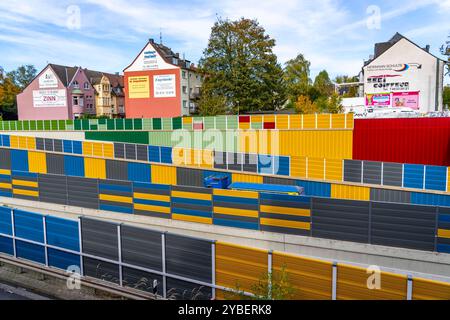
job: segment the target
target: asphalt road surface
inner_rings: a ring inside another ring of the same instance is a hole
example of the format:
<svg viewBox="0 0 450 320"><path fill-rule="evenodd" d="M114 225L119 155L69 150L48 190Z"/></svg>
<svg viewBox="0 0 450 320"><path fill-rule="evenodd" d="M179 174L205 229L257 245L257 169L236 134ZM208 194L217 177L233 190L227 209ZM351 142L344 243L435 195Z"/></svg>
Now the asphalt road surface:
<svg viewBox="0 0 450 320"><path fill-rule="evenodd" d="M49 300L49 298L30 292L23 288L19 288L8 285L1 283L0 284L0 300Z"/></svg>

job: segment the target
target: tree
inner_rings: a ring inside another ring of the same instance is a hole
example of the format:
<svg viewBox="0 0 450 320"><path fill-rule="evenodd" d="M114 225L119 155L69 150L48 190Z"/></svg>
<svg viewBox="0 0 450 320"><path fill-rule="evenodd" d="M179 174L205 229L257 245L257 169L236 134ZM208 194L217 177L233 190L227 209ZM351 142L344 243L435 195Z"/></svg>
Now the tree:
<svg viewBox="0 0 450 320"><path fill-rule="evenodd" d="M447 59L449 63L450 61L450 40L448 40L440 47L441 54L447 56ZM450 64L447 64L447 71L446 75L450 75ZM450 39L450 36L448 36L448 39Z"/></svg>
<svg viewBox="0 0 450 320"><path fill-rule="evenodd" d="M204 76L204 82L202 88L202 94L211 97L223 96L226 101L225 105L233 113L266 110L274 110L285 103L285 94L282 80L283 72L273 51L276 42L268 36L256 20L241 18L240 20L234 21L219 19L212 28L208 45L204 52L199 64L200 69Z"/></svg>
<svg viewBox="0 0 450 320"><path fill-rule="evenodd" d="M300 95L304 95L308 94L308 90L311 84L310 73L310 62L302 55L304 54L299 54L296 58L292 59L287 62L284 69L284 75L283 79L286 87L287 95L290 101L295 102Z"/></svg>
<svg viewBox="0 0 450 320"><path fill-rule="evenodd" d="M304 114L311 114L318 113L319 109L317 105L313 102L310 99L307 95L300 95L297 99L296 103L295 104L295 109L297 113Z"/></svg>
<svg viewBox="0 0 450 320"><path fill-rule="evenodd" d="M225 97L216 95L206 94L202 94L198 103L198 112L200 116L214 116L224 114L226 113L226 101Z"/></svg>
<svg viewBox="0 0 450 320"><path fill-rule="evenodd" d="M316 77L314 82L314 86L318 91L320 94L320 96L327 97L331 96L334 91L334 85L330 79L327 71L323 70Z"/></svg>
<svg viewBox="0 0 450 320"><path fill-rule="evenodd" d="M16 69L17 70L12 71L7 74L7 77L11 79L12 82L22 90L30 83L36 76L37 72L36 68L32 65L27 65L25 66L21 66Z"/></svg>
<svg viewBox="0 0 450 320"><path fill-rule="evenodd" d="M336 93L333 93L329 99L328 100L328 104L327 109L328 113L336 114L338 113L342 113L343 111L342 101L342 97Z"/></svg>
<svg viewBox="0 0 450 320"><path fill-rule="evenodd" d="M443 103L444 109L450 110L450 86L445 86L443 92Z"/></svg>

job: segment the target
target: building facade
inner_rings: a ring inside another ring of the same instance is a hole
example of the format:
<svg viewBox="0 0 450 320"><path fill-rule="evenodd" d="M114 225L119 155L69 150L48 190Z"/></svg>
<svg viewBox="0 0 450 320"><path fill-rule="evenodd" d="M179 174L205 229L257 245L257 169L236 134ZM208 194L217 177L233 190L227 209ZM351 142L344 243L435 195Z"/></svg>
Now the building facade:
<svg viewBox="0 0 450 320"><path fill-rule="evenodd" d="M202 80L194 65L189 61L180 57L179 53L174 53L171 49L150 39L149 41L132 63L124 71L125 95L125 110L127 118L172 117L187 115L195 111L196 105L196 101L199 96Z"/></svg>
<svg viewBox="0 0 450 320"><path fill-rule="evenodd" d="M63 120L80 118L84 115L100 116L102 115L110 117L124 115L123 76L108 74L81 68L49 64L36 77L17 97L18 118L21 120Z"/></svg>
<svg viewBox="0 0 450 320"><path fill-rule="evenodd" d="M443 105L442 101L443 81L445 62L429 52L430 46L422 48L398 33L387 42L376 43L374 56L365 63L362 72L364 88L365 105L373 107L406 107L424 113L436 111L442 111Z"/></svg>

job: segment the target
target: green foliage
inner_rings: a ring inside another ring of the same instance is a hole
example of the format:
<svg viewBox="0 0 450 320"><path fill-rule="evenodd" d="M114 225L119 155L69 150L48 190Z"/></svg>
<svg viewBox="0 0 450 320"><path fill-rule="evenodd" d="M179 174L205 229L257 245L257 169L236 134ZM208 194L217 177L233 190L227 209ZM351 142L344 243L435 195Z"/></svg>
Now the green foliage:
<svg viewBox="0 0 450 320"><path fill-rule="evenodd" d="M445 109L449 110L450 108L450 86L445 86L443 92L443 105Z"/></svg>
<svg viewBox="0 0 450 320"><path fill-rule="evenodd" d="M283 72L272 50L276 42L268 36L256 20L241 18L240 20L234 21L219 19L212 28L208 45L199 64L200 69L204 76L204 81L202 87L202 95L206 95L209 99L220 96L224 98L226 108L233 113L240 112L247 112L267 110L274 110L283 105L285 98L284 86L282 82Z"/></svg>
<svg viewBox="0 0 450 320"><path fill-rule="evenodd" d="M19 67L15 70L8 73L7 72L7 77L18 87L22 90L30 83L31 83L34 78L36 77L37 73L37 72L36 68L32 65L27 65L25 66L21 66Z"/></svg>
<svg viewBox="0 0 450 320"><path fill-rule="evenodd" d="M342 99L343 98L336 93L333 93L329 99L328 100L327 112L330 113L334 114L341 113L343 112Z"/></svg>
<svg viewBox="0 0 450 320"><path fill-rule="evenodd" d="M334 91L334 85L330 79L327 71L323 70L316 77L314 82L314 86L319 93L321 97L329 97Z"/></svg>
<svg viewBox="0 0 450 320"><path fill-rule="evenodd" d="M299 54L297 57L288 61L285 66L283 79L286 87L287 95L290 101L296 101L299 96L308 94L308 89L309 91L311 83L310 74L310 62L302 55L304 54Z"/></svg>
<svg viewBox="0 0 450 320"><path fill-rule="evenodd" d="M198 114L201 116L214 116L218 115L225 114L227 110L226 105L226 99L222 96L213 95L207 94L202 94L198 103Z"/></svg>
<svg viewBox="0 0 450 320"><path fill-rule="evenodd" d="M316 104L310 100L309 96L305 95L300 95L295 103L295 110L297 113L304 114L311 114L318 113L319 111L317 104Z"/></svg>

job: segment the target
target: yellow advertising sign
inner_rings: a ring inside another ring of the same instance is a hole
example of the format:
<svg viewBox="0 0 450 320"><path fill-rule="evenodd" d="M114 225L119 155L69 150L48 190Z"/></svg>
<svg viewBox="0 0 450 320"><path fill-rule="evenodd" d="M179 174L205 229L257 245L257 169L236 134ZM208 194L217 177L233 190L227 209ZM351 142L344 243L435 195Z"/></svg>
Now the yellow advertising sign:
<svg viewBox="0 0 450 320"><path fill-rule="evenodd" d="M150 91L149 76L134 76L128 78L129 98L149 98L150 96Z"/></svg>

